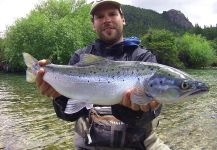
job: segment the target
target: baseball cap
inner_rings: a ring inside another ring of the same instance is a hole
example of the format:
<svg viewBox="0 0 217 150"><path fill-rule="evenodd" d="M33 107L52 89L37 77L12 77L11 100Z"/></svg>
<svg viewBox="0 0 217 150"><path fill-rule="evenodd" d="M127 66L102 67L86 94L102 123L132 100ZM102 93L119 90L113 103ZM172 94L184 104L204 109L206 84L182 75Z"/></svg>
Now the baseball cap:
<svg viewBox="0 0 217 150"><path fill-rule="evenodd" d="M98 7L104 5L105 4L109 4L114 6L118 8L121 13L122 13L121 7L121 3L120 3L116 0L97 0L94 2L93 3L90 10L90 14L93 15L94 15L94 13Z"/></svg>

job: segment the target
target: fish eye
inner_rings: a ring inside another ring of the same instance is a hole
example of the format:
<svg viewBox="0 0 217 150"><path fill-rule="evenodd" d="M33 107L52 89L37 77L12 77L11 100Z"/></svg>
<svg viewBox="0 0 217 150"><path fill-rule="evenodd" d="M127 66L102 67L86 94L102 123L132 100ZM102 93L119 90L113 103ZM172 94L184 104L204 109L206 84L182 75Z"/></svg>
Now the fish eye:
<svg viewBox="0 0 217 150"><path fill-rule="evenodd" d="M184 89L188 89L189 88L189 84L185 81L184 80L181 84L181 88Z"/></svg>

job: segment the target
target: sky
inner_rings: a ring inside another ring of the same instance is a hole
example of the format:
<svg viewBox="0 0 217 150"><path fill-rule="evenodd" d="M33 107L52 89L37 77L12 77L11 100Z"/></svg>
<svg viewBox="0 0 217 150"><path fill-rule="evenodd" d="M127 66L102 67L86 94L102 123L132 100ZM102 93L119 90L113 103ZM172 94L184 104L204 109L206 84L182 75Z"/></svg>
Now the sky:
<svg viewBox="0 0 217 150"><path fill-rule="evenodd" d="M151 9L159 13L172 9L175 9L181 11L189 20L193 25L198 24L202 27L205 26L203 25L209 26L211 25L216 26L217 22L217 0L119 0L121 3L147 9ZM0 0L0 33L5 31L7 27L13 25L16 19L23 17L30 13L31 10L34 9L35 5L40 3L43 0ZM87 2L90 2L94 0L92 0L87 0Z"/></svg>

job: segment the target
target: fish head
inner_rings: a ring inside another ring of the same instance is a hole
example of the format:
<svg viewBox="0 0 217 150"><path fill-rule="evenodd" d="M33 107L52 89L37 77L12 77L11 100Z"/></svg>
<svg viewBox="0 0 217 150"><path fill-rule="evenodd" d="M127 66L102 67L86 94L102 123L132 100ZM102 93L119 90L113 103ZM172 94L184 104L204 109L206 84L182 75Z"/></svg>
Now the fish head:
<svg viewBox="0 0 217 150"><path fill-rule="evenodd" d="M160 103L173 103L178 101L187 99L194 96L197 96L204 93L208 92L209 88L208 87L204 82L196 80L186 73L176 69L172 68L161 68L152 75L151 77L144 81L144 90L149 97L153 97L155 99Z"/></svg>

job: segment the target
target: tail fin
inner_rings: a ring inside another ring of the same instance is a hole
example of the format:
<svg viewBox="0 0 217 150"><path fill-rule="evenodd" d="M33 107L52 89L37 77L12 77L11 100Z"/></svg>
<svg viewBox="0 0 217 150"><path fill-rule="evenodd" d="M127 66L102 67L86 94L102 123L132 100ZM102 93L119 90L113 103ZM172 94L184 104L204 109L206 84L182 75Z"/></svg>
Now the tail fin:
<svg viewBox="0 0 217 150"><path fill-rule="evenodd" d="M23 53L24 61L27 67L26 74L26 78L27 82L33 83L34 82L36 78L37 70L41 69L40 68L39 63L38 65L38 60L33 57L29 54L27 53Z"/></svg>

